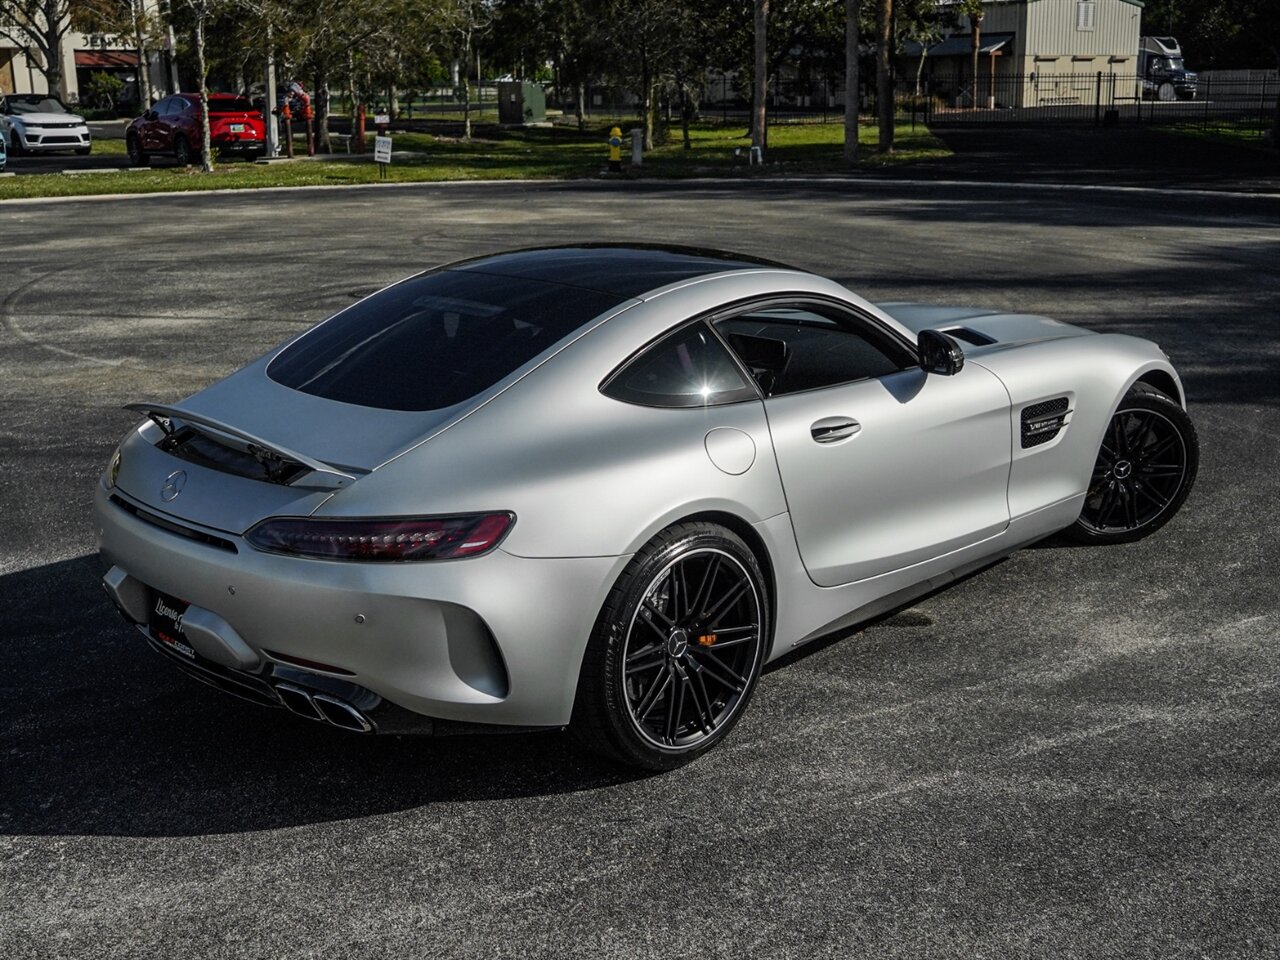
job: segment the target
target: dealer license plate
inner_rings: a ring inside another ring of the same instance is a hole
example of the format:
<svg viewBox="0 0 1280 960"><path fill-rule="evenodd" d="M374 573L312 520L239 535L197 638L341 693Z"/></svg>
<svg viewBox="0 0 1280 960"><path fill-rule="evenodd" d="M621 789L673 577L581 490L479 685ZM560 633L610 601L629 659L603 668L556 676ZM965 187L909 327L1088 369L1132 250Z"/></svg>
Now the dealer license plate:
<svg viewBox="0 0 1280 960"><path fill-rule="evenodd" d="M188 643L183 629L182 620L189 603L156 590L152 590L150 596L150 605L148 617L148 624L151 635L158 641L178 653L195 660L195 651Z"/></svg>
<svg viewBox="0 0 1280 960"><path fill-rule="evenodd" d="M231 123L230 126L230 131L236 133L240 133L244 131L245 127L244 123Z"/></svg>

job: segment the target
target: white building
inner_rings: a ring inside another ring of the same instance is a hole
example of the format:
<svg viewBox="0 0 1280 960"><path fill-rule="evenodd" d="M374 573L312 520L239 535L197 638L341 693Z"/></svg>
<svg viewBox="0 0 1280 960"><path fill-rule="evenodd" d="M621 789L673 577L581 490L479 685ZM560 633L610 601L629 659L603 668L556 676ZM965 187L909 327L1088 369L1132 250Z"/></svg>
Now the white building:
<svg viewBox="0 0 1280 960"><path fill-rule="evenodd" d="M124 99L137 101L138 93L138 50L128 38L103 34L83 34L73 30L64 35L61 50L64 99L72 104L81 101L80 90L90 74L100 71L117 76L126 84ZM32 62L9 38L0 36L0 94L48 93L48 85L38 61ZM176 71L170 46L172 39L165 43L149 46L147 52L151 96L176 91ZM163 22L158 0L140 0L143 8L154 21Z"/></svg>

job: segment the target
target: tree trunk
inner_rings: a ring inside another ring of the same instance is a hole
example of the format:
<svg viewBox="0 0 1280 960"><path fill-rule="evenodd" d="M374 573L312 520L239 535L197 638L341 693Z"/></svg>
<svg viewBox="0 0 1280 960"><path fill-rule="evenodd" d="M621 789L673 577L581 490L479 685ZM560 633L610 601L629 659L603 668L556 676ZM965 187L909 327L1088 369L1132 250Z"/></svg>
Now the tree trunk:
<svg viewBox="0 0 1280 960"><path fill-rule="evenodd" d="M195 20L195 30L198 78L201 107L201 164L204 172L209 173L213 171L210 143L211 139L208 109L207 68L205 53L205 17L197 13Z"/></svg>
<svg viewBox="0 0 1280 960"><path fill-rule="evenodd" d="M971 105L975 110L978 106L979 84L979 62L981 23L983 19L983 14L979 12L971 16L972 32L971 73L972 78Z"/></svg>
<svg viewBox="0 0 1280 960"><path fill-rule="evenodd" d="M858 103L859 73L858 50L859 16L860 0L845 0L845 108L844 131L844 159L847 164L856 164L858 155Z"/></svg>
<svg viewBox="0 0 1280 960"><path fill-rule="evenodd" d="M692 112L692 103L687 84L682 83L680 87L681 99L681 124L683 149L687 151L691 150L690 123Z"/></svg>
<svg viewBox="0 0 1280 960"><path fill-rule="evenodd" d="M59 30L64 26L58 16L58 9L56 4L45 3L42 10L46 21L40 53L44 62L41 68L49 93L65 100L66 86L63 74L63 66L61 46L62 34Z"/></svg>
<svg viewBox="0 0 1280 960"><path fill-rule="evenodd" d="M930 41L926 39L922 43L921 54L918 63L915 82L915 96L918 100L921 94L922 84L922 77L924 69L928 46Z"/></svg>
<svg viewBox="0 0 1280 960"><path fill-rule="evenodd" d="M769 0L755 0L754 23L754 66L753 89L752 146L760 148L762 153L767 143L767 119L766 106L767 84L767 27Z"/></svg>
<svg viewBox="0 0 1280 960"><path fill-rule="evenodd" d="M469 27L465 32L465 36L462 81L462 87L464 103L464 138L469 141L472 137L472 129L470 103L471 36L471 31Z"/></svg>
<svg viewBox="0 0 1280 960"><path fill-rule="evenodd" d="M652 100L653 92L653 86L647 49L642 47L640 52L641 56L641 86L642 90L641 113L643 136L643 147L646 151L652 149L653 123L653 104Z"/></svg>
<svg viewBox="0 0 1280 960"><path fill-rule="evenodd" d="M585 132L586 128L585 87L585 83L580 80L575 84L576 96L576 111L577 127L579 132Z"/></svg>
<svg viewBox="0 0 1280 960"><path fill-rule="evenodd" d="M893 13L893 0L879 0L877 27L877 102L879 126L878 152L885 154L892 152L893 146L895 104L891 65Z"/></svg>
<svg viewBox="0 0 1280 960"><path fill-rule="evenodd" d="M146 36L139 16L137 4L132 0L130 4L135 37L137 41L136 49L139 61L139 66L137 76L140 110L145 111L152 103L152 92L148 53L146 45Z"/></svg>
<svg viewBox="0 0 1280 960"><path fill-rule="evenodd" d="M314 103L316 146L317 153L332 154L332 144L328 124L332 106L332 100L326 65L318 68L314 78Z"/></svg>

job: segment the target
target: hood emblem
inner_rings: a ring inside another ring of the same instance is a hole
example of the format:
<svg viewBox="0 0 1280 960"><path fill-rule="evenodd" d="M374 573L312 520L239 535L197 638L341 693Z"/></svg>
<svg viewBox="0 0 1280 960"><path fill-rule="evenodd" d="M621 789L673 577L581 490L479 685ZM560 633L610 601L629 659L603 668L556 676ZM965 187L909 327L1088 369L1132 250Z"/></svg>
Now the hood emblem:
<svg viewBox="0 0 1280 960"><path fill-rule="evenodd" d="M165 502L170 502L177 498L185 485L187 479L187 475L184 470L177 470L170 474L165 480L160 492L161 499Z"/></svg>

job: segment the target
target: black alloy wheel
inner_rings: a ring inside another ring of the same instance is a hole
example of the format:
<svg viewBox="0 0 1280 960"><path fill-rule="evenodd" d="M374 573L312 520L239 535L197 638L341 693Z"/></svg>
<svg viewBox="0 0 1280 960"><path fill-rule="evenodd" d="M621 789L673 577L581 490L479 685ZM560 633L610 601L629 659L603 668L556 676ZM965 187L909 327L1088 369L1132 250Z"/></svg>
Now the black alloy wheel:
<svg viewBox="0 0 1280 960"><path fill-rule="evenodd" d="M633 558L609 596L585 656L572 728L587 744L633 766L654 770L672 769L707 751L724 738L748 705L766 652L770 607L758 561L746 544L728 529L706 523L684 523L663 532Z"/></svg>
<svg viewBox="0 0 1280 960"><path fill-rule="evenodd" d="M1198 469L1199 454L1197 433L1190 419L1177 403L1159 391L1140 385L1123 400L1104 433L1080 517L1070 531L1076 539L1091 543L1118 543L1135 541L1157 530L1179 510L1190 491Z"/></svg>

